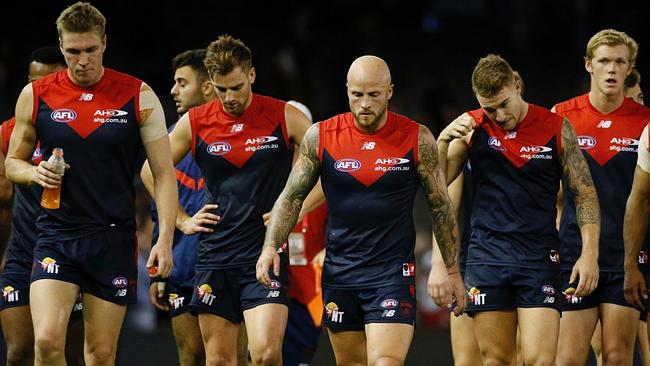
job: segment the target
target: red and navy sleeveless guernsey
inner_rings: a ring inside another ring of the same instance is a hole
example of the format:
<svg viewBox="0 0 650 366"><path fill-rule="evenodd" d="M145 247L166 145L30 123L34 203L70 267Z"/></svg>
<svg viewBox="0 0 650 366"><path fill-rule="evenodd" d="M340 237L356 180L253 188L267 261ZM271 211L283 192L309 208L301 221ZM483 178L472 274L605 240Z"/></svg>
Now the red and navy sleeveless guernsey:
<svg viewBox="0 0 650 366"><path fill-rule="evenodd" d="M218 204L216 212L222 218L212 233L201 233L196 270L231 268L256 263L264 241L265 229L262 216L271 210L274 203L284 187L291 169L293 150L287 133L284 110L286 102L253 93L251 104L240 117L229 116L219 101L213 101L188 110L192 133L192 153L204 176L206 192L206 202Z"/></svg>
<svg viewBox="0 0 650 366"><path fill-rule="evenodd" d="M139 129L141 121L139 109L139 97L142 81L122 73L106 68L104 74L96 84L83 88L73 83L65 70L52 74L33 82L34 102L33 120L44 159L49 157L55 147L63 148L65 161L71 166L63 178L60 208L55 210L44 209L37 222L40 235L54 235L68 239L76 238L111 227L122 227L135 230L135 203L134 176L139 171L143 149Z"/></svg>
<svg viewBox="0 0 650 366"><path fill-rule="evenodd" d="M14 184L14 198L12 214L12 222L11 233L12 237L20 237L24 240L11 240L11 244L17 244L22 247L9 247L7 250L7 260L14 259L21 263L31 263L33 260L33 254L34 246L37 240L36 220L40 212L40 200L42 192L42 188L38 185L28 185ZM15 117L2 124L0 131L2 138L2 152L6 157L8 150L8 144L15 125ZM40 150L37 146L32 157L32 164L37 165L42 160Z"/></svg>
<svg viewBox="0 0 650 366"><path fill-rule="evenodd" d="M606 272L623 271L624 254L623 235L623 222L626 204L631 188L636 164L639 139L650 118L650 110L626 97L619 109L607 114L602 114L590 104L588 93L555 105L556 112L568 118L575 130L579 145L589 166L599 199L601 210L600 249L599 262L600 270ZM576 217L576 210L570 190L564 188L564 208L560 226L562 268L571 268L581 253L582 241ZM643 252L640 256L641 263L647 266L647 253L650 235L647 235L644 244Z"/></svg>
<svg viewBox="0 0 650 366"><path fill-rule="evenodd" d="M489 119L482 109L468 112L477 123L470 145L469 156L475 193L472 207L471 232L466 265L479 264L533 268L552 268L557 266L559 245L558 233L556 229L556 199L562 174L559 159L561 148L561 131L562 117L536 105L529 104L527 115L513 131L506 131Z"/></svg>
<svg viewBox="0 0 650 366"><path fill-rule="evenodd" d="M321 181L329 209L326 259L324 265L322 283L324 288L375 288L393 284L413 284L415 272L414 257L415 234L412 213L414 199L419 183L416 167L418 163L418 138L419 124L403 116L388 111L386 124L372 135L365 134L356 128L353 115L349 112L334 117L320 123L319 158L321 162Z"/></svg>

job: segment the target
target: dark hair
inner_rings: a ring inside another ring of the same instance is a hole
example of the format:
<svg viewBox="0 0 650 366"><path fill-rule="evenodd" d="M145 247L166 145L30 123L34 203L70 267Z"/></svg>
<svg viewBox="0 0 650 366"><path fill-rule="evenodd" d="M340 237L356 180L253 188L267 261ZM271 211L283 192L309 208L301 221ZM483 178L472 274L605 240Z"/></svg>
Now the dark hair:
<svg viewBox="0 0 650 366"><path fill-rule="evenodd" d="M217 40L213 42L208 46L206 56L204 62L206 68L210 74L228 75L234 69L239 66L245 71L251 70L252 64L252 57L250 49L240 40L228 35L221 35Z"/></svg>
<svg viewBox="0 0 650 366"><path fill-rule="evenodd" d="M513 71L505 59L498 55L490 54L479 60L472 73L472 87L474 94L482 97L489 98L493 97L499 93L506 86L514 82L514 78Z"/></svg>
<svg viewBox="0 0 650 366"><path fill-rule="evenodd" d="M626 78L624 82L624 88L626 89L631 88L640 83L641 81L641 76L637 69L633 68L630 73Z"/></svg>
<svg viewBox="0 0 650 366"><path fill-rule="evenodd" d="M33 62L37 62L50 65L53 64L60 64L66 67L66 62L64 57L59 48L51 46L46 46L35 49L31 54L29 59L29 63Z"/></svg>
<svg viewBox="0 0 650 366"><path fill-rule="evenodd" d="M209 79L208 73L203 61L205 57L206 53L206 49L194 49L185 51L178 54L173 58L171 62L172 70L174 72L181 67L188 66L199 75L199 78L201 81Z"/></svg>

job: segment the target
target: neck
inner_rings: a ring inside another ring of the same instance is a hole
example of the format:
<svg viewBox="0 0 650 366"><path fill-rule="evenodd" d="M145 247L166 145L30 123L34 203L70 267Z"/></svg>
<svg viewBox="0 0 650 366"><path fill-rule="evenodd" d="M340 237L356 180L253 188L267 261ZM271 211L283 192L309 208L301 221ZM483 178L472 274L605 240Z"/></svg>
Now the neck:
<svg viewBox="0 0 650 366"><path fill-rule="evenodd" d="M602 93L596 88L592 87L589 93L589 100L592 106L601 113L604 114L610 113L620 107L624 101L625 96L622 92L612 95L606 95Z"/></svg>

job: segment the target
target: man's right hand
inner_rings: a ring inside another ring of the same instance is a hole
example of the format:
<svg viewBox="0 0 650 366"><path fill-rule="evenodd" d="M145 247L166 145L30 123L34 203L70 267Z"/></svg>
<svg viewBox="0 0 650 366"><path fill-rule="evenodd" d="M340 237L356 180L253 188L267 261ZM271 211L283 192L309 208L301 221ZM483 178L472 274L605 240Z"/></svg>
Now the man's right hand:
<svg viewBox="0 0 650 366"><path fill-rule="evenodd" d="M183 219L177 224L177 228L186 235L192 235L201 232L205 232L210 233L215 230L207 225L215 225L220 221L221 217L208 211L219 208L217 204L207 204L203 207L191 217L187 217Z"/></svg>
<svg viewBox="0 0 650 366"><path fill-rule="evenodd" d="M624 278L624 295L627 302L636 308L641 311L645 311L645 304L648 297L648 293L644 276L636 265L626 267Z"/></svg>
<svg viewBox="0 0 650 366"><path fill-rule="evenodd" d="M160 310L164 311L168 311L170 310L168 302L164 299L165 292L165 288L166 282L152 282L149 289L150 299L153 305Z"/></svg>
<svg viewBox="0 0 650 366"><path fill-rule="evenodd" d="M58 188L61 184L62 180L62 176L56 173L53 167L47 161L43 160L35 168L35 176L32 180L44 188L50 189L54 189ZM66 170L71 167L66 163Z"/></svg>
<svg viewBox="0 0 650 366"><path fill-rule="evenodd" d="M463 137L467 135L476 127L476 123L474 119L468 113L464 113L449 124L440 134L437 139L438 142L446 142L448 143L455 139Z"/></svg>

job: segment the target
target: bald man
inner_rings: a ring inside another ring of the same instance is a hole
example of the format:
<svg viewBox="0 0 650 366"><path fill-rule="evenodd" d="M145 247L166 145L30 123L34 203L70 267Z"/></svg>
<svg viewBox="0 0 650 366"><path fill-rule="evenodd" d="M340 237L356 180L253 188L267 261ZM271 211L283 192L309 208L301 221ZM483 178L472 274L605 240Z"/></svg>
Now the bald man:
<svg viewBox="0 0 650 366"><path fill-rule="evenodd" d="M306 133L301 148L299 160L294 165L287 184L274 206L257 268L258 279L267 286L272 282L267 273L271 266L277 276L280 269L280 259L277 253L295 224L303 201L320 176L330 212L322 284L324 306L321 324L327 327L338 365L403 365L412 339L416 312L413 203L419 184L423 187L429 206L439 247L449 275L446 279L428 285L430 292L438 305L450 305L456 295L454 312L459 315L464 309L464 290L458 267L459 242L457 225L446 189L446 181L438 164L435 139L427 128L405 117L388 111L388 103L394 91L389 69L383 60L374 56L363 56L353 62L346 77L350 111L313 125Z"/></svg>

